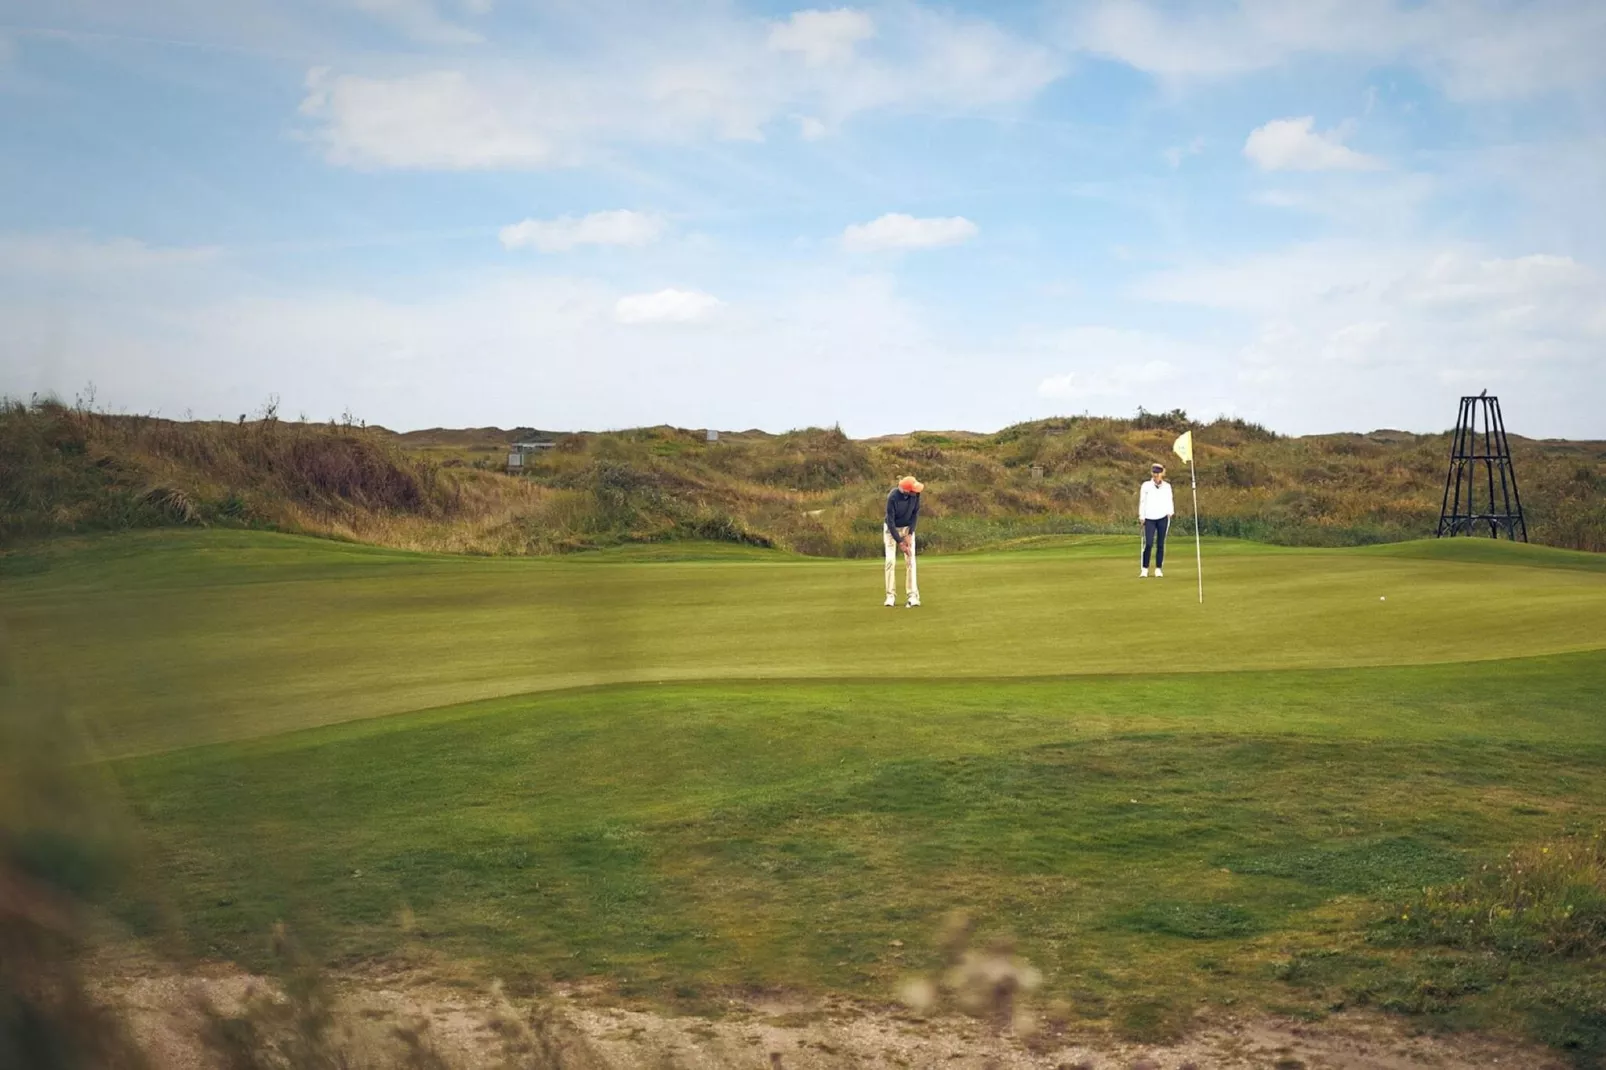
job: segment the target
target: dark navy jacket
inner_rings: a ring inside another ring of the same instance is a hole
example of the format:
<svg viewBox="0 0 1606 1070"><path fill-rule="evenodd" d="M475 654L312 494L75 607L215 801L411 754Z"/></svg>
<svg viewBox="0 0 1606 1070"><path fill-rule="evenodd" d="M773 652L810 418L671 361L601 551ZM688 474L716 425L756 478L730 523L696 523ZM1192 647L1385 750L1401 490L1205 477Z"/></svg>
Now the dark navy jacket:
<svg viewBox="0 0 1606 1070"><path fill-rule="evenodd" d="M895 541L898 539L898 528L907 527L913 533L917 522L920 504L920 495L908 493L896 487L889 494L887 499L886 518L887 529Z"/></svg>

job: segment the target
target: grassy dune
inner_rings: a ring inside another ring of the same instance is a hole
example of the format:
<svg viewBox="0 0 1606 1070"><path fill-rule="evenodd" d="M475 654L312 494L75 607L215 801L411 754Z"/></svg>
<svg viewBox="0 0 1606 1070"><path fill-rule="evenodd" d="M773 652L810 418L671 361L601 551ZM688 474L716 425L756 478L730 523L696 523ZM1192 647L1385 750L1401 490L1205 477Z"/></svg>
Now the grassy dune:
<svg viewBox="0 0 1606 1070"><path fill-rule="evenodd" d="M932 964L927 938L948 909L969 908L1045 972L1045 999L1066 1001L1070 1018L1149 1038L1185 1031L1196 1010L1269 1009L1310 1016L1357 1003L1538 1036L1593 1066L1606 1054L1606 866L1589 861L1588 835L1606 826L1606 564L1594 555L1463 541L1324 551L1210 541L1202 608L1181 545L1165 581L1135 578L1131 540L1090 537L929 560L920 612L881 608L879 563L811 560L730 545L651 547L552 559L471 559L406 553L269 534L213 531L60 542L3 558L0 593L10 659L93 728L151 849L152 871L197 951L258 963L271 922L288 917L334 962L451 961L528 986L555 977L594 979L619 993L712 1012L722 991L778 988L886 998L901 977Z"/></svg>
<svg viewBox="0 0 1606 1070"><path fill-rule="evenodd" d="M553 448L531 455L522 478L502 474L508 443L521 433L490 428L396 433L352 423L319 424L264 417L232 423L173 421L0 401L0 545L37 535L176 526L270 528L408 549L505 554L548 554L623 545L707 541L778 547L815 557L877 556L886 489L905 471L927 480L920 533L927 551L944 555L1039 536L1132 530L1136 488L1153 460L1172 461L1171 442L1184 429L1194 430L1205 534L1293 545L1357 545L1414 539L1432 533L1439 513L1450 436L1395 432L1286 437L1240 420L1191 421L1180 412L1127 419L1084 416L1025 422L990 434L921 432L856 441L834 428L728 434L712 445L700 431L663 427L557 436ZM1606 550L1606 444L1513 439L1513 451L1532 539L1547 546Z"/></svg>

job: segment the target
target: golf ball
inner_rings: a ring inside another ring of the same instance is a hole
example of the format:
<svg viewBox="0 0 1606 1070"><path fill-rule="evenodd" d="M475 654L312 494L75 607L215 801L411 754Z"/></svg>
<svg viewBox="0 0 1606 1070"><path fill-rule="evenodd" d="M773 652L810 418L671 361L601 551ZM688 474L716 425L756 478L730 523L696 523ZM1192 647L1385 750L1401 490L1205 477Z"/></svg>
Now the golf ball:
<svg viewBox="0 0 1606 1070"><path fill-rule="evenodd" d="M1386 600L1386 596L1380 596L1380 601Z"/></svg>

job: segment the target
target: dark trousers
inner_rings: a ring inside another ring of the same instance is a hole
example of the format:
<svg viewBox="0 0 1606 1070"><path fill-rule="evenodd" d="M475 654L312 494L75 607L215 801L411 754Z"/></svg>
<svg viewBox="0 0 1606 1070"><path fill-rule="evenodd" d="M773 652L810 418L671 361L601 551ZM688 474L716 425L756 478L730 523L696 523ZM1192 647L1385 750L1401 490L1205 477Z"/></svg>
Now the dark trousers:
<svg viewBox="0 0 1606 1070"><path fill-rule="evenodd" d="M1169 517L1156 520L1144 520L1144 536L1142 550L1141 567L1148 569L1150 560L1151 548L1153 549L1155 567L1163 568L1165 552L1165 542L1169 524Z"/></svg>

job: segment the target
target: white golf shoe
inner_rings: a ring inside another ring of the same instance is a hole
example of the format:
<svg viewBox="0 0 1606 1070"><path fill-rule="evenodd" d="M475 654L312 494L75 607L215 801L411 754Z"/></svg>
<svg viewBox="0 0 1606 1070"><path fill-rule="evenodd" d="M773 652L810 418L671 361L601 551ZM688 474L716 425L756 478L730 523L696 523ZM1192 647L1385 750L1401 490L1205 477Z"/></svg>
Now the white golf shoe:
<svg viewBox="0 0 1606 1070"><path fill-rule="evenodd" d="M896 608L896 600L894 595L887 595L883 606L890 608Z"/></svg>
<svg viewBox="0 0 1606 1070"><path fill-rule="evenodd" d="M906 608L919 608L921 604L918 598L911 598L906 603Z"/></svg>
<svg viewBox="0 0 1606 1070"><path fill-rule="evenodd" d="M1147 578L1148 572L1147 568L1140 568L1139 578Z"/></svg>
<svg viewBox="0 0 1606 1070"><path fill-rule="evenodd" d="M1154 572L1154 576L1157 578L1163 578L1163 571L1157 567Z"/></svg>

